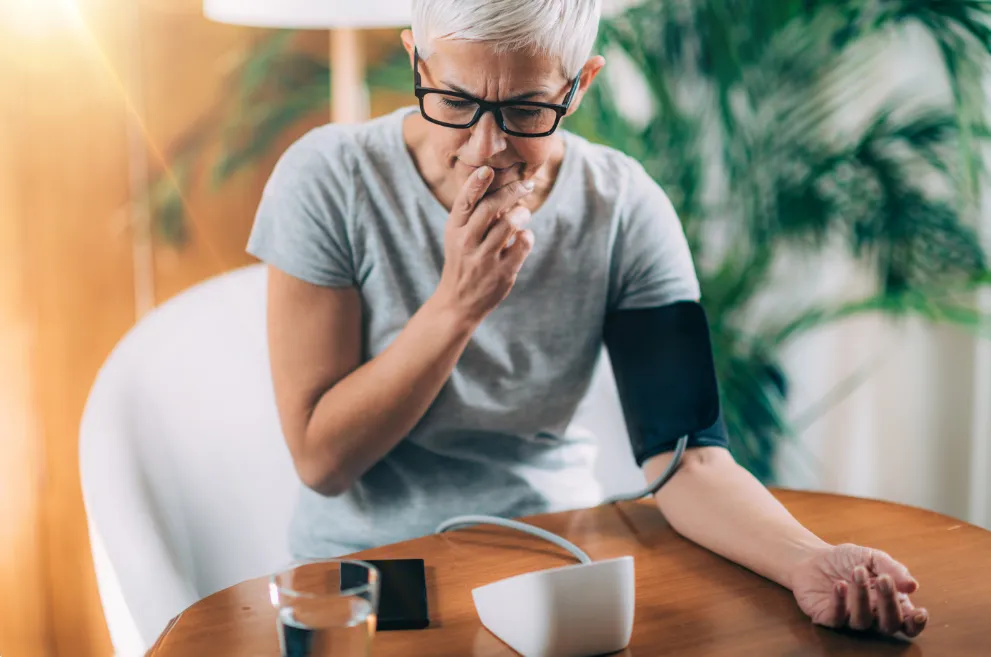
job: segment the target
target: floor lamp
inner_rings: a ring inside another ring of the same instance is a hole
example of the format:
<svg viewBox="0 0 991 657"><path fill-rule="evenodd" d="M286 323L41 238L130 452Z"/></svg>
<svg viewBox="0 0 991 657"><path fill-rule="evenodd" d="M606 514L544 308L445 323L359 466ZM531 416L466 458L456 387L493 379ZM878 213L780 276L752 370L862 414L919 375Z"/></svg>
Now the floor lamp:
<svg viewBox="0 0 991 657"><path fill-rule="evenodd" d="M356 123L368 118L367 93L365 82L365 67L361 37L361 29L409 26L411 14L411 0L204 0L204 13L206 17L217 22L267 28L330 29L331 103L331 119L336 123Z"/></svg>

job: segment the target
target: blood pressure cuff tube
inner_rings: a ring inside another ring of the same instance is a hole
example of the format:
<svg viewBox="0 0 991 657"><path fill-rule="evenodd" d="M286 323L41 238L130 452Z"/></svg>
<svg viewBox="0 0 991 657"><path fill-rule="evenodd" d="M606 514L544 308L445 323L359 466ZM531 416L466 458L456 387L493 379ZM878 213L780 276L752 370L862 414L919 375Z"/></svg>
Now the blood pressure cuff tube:
<svg viewBox="0 0 991 657"><path fill-rule="evenodd" d="M628 432L638 467L656 455L675 450L678 439L689 435L688 447L713 446L728 447L727 434L721 412L708 321L702 306L698 302L686 301L653 308L613 311L607 315L604 328L604 340L612 366Z"/></svg>

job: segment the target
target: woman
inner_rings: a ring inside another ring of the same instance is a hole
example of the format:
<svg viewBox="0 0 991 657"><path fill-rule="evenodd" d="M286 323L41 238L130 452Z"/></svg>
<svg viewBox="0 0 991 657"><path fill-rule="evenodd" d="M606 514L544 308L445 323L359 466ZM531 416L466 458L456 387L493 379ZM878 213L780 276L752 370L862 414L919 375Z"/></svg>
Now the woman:
<svg viewBox="0 0 991 657"><path fill-rule="evenodd" d="M699 286L681 226L667 197L633 159L558 129L560 119L575 111L605 61L590 54L599 25L599 0L414 0L413 29L402 33L421 104L357 126L325 126L306 135L285 153L267 185L248 250L269 265L269 340L276 399L287 443L304 486L292 526L291 547L297 558L326 557L427 534L446 518L468 512L512 517L600 503L592 478L595 445L566 431L601 354L603 318L614 310L659 307L700 298ZM918 586L905 567L880 551L852 545L828 545L799 524L718 442L691 444L676 475L655 497L660 510L679 534L792 590L801 608L818 624L916 636L929 618L907 598ZM646 461L643 472L652 481L672 459L670 449Z"/></svg>

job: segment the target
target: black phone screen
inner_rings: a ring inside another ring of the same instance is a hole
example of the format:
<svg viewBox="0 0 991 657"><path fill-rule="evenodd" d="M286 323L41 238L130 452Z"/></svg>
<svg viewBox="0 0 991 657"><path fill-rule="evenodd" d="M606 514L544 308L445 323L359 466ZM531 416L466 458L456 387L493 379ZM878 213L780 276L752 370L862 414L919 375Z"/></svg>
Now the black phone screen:
<svg viewBox="0 0 991 657"><path fill-rule="evenodd" d="M377 568L380 574L380 599L376 626L378 631L405 630L423 629L429 626L429 620L424 563L422 559L397 559L395 560L363 560ZM367 570L344 563L341 570L341 589L356 587L367 582Z"/></svg>

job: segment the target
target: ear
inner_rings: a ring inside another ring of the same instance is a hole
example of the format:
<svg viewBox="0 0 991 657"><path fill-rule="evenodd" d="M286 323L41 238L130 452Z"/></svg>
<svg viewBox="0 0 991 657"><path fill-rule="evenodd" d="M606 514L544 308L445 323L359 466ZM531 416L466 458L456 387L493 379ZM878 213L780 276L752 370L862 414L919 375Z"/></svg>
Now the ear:
<svg viewBox="0 0 991 657"><path fill-rule="evenodd" d="M569 116L577 110L586 92L594 80L606 63L605 58L600 54L589 59L583 67L579 74L580 78L579 87L569 108L567 115Z"/></svg>
<svg viewBox="0 0 991 657"><path fill-rule="evenodd" d="M411 67L413 66L414 53L415 47L415 42L412 31L409 29L404 29L401 33L401 40L409 56Z"/></svg>

